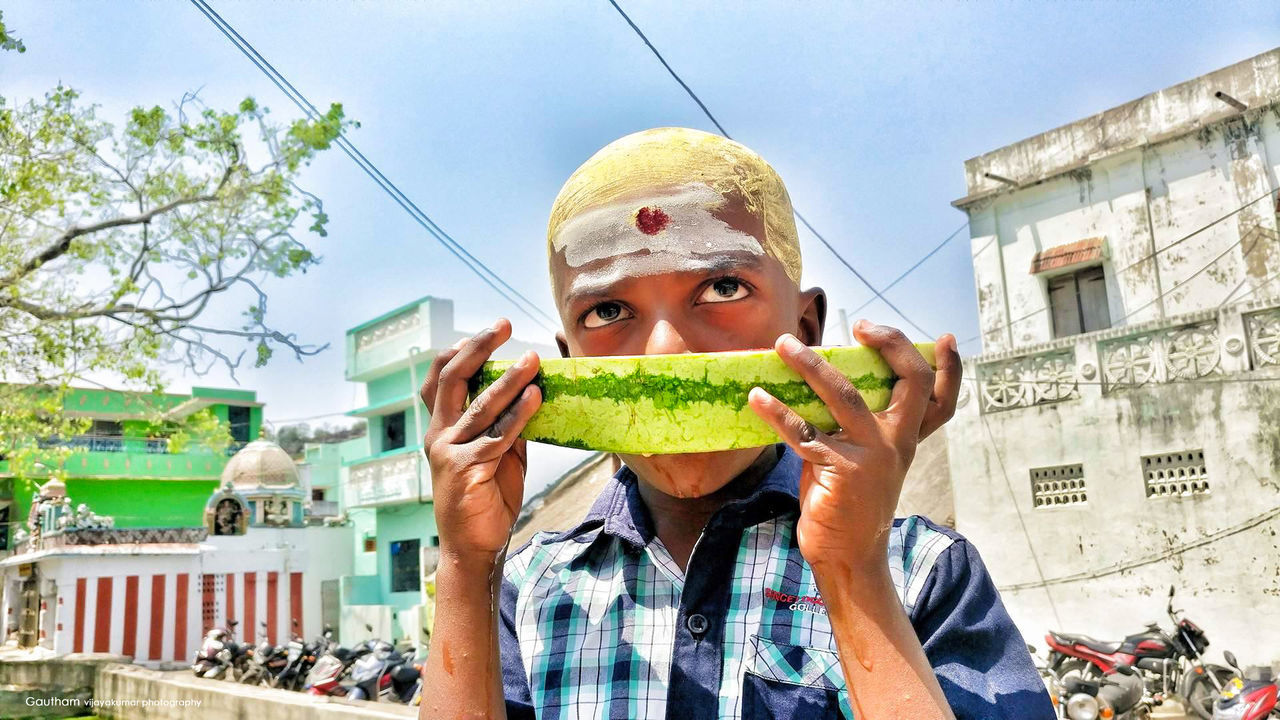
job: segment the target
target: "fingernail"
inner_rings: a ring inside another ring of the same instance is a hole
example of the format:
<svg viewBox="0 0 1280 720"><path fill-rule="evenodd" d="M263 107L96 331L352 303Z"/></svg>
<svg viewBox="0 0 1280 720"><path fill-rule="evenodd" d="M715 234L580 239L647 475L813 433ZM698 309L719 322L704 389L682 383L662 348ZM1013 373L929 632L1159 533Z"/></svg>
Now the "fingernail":
<svg viewBox="0 0 1280 720"><path fill-rule="evenodd" d="M749 392L749 397L754 395L760 402L768 403L772 401L772 396L762 388L758 387L753 387Z"/></svg>
<svg viewBox="0 0 1280 720"><path fill-rule="evenodd" d="M864 318L859 318L855 324L854 327L859 329L870 323Z"/></svg>
<svg viewBox="0 0 1280 720"><path fill-rule="evenodd" d="M804 345L796 338L790 334L784 334L782 343L784 348L791 353L799 353L804 349Z"/></svg>

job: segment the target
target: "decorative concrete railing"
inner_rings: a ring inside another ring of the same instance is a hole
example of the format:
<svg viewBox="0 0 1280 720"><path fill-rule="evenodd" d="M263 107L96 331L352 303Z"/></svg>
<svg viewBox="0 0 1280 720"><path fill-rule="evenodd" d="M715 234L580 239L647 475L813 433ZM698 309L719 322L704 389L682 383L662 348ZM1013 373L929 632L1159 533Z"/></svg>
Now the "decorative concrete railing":
<svg viewBox="0 0 1280 720"><path fill-rule="evenodd" d="M207 537L207 530L203 528L118 528L114 529L93 529L61 530L24 540L15 547L15 556L40 550L47 550L73 546L81 546L160 543L167 544L191 544L203 542Z"/></svg>
<svg viewBox="0 0 1280 720"><path fill-rule="evenodd" d="M1101 393L1107 395L1139 387L1176 382L1197 382L1233 373L1254 372L1266 374L1280 373L1280 306L1274 298L1225 308L1202 311L1132 326L1125 326L1061 339L1031 347L976 358L976 376L981 413L1000 412L1079 399L1082 386L1101 386Z"/></svg>

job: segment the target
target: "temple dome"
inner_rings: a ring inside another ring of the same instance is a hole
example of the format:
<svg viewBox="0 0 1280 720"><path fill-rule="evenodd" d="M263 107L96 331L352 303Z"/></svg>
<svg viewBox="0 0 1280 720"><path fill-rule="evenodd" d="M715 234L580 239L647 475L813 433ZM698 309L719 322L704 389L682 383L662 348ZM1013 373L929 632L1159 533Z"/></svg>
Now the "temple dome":
<svg viewBox="0 0 1280 720"><path fill-rule="evenodd" d="M248 444L230 459L222 472L221 479L223 484L230 482L235 489L242 492L250 492L261 489L271 491L300 489L300 478L296 465L291 457L278 445L265 439L259 439Z"/></svg>

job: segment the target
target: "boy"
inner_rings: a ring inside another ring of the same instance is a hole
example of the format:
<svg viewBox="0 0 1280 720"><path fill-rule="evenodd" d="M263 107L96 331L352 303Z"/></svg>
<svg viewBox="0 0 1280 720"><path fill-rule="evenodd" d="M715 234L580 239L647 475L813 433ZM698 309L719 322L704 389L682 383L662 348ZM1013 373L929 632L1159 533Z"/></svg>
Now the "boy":
<svg viewBox="0 0 1280 720"><path fill-rule="evenodd" d="M540 403L537 356L529 352L468 407L465 383L511 332L506 320L436 357L421 394L432 415L424 443L431 467L441 547L435 625L425 675L421 717L608 718L1052 718L1054 714L1038 675L975 550L959 536L919 518L894 521L893 512L917 443L953 414L961 376L953 335L937 340L937 376L900 331L859 321L856 340L881 352L899 377L888 409L872 415L848 381L805 346L821 344L826 305L821 289L800 290L800 252L790 202L780 178L758 155L726 138L668 127L627 136L600 150L571 176L555 201L547 231L553 292L565 328L556 338L564 356L658 354L774 347L828 405L842 429L822 434L758 387L748 403L785 441L777 446L712 453L620 457L624 464L579 526L555 535L543 533L508 557L504 550L522 500L526 445L517 436Z"/></svg>

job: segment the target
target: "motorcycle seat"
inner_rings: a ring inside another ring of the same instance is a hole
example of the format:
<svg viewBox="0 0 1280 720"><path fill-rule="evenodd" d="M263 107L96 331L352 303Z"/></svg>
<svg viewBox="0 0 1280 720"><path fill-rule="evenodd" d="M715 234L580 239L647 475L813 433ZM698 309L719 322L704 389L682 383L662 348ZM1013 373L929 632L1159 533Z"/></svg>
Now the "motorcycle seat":
<svg viewBox="0 0 1280 720"><path fill-rule="evenodd" d="M1122 643L1118 641L1108 642L1098 640L1086 635L1055 632L1050 632L1058 643L1069 646L1074 645L1080 645L1099 653L1106 654L1112 654L1118 651Z"/></svg>

